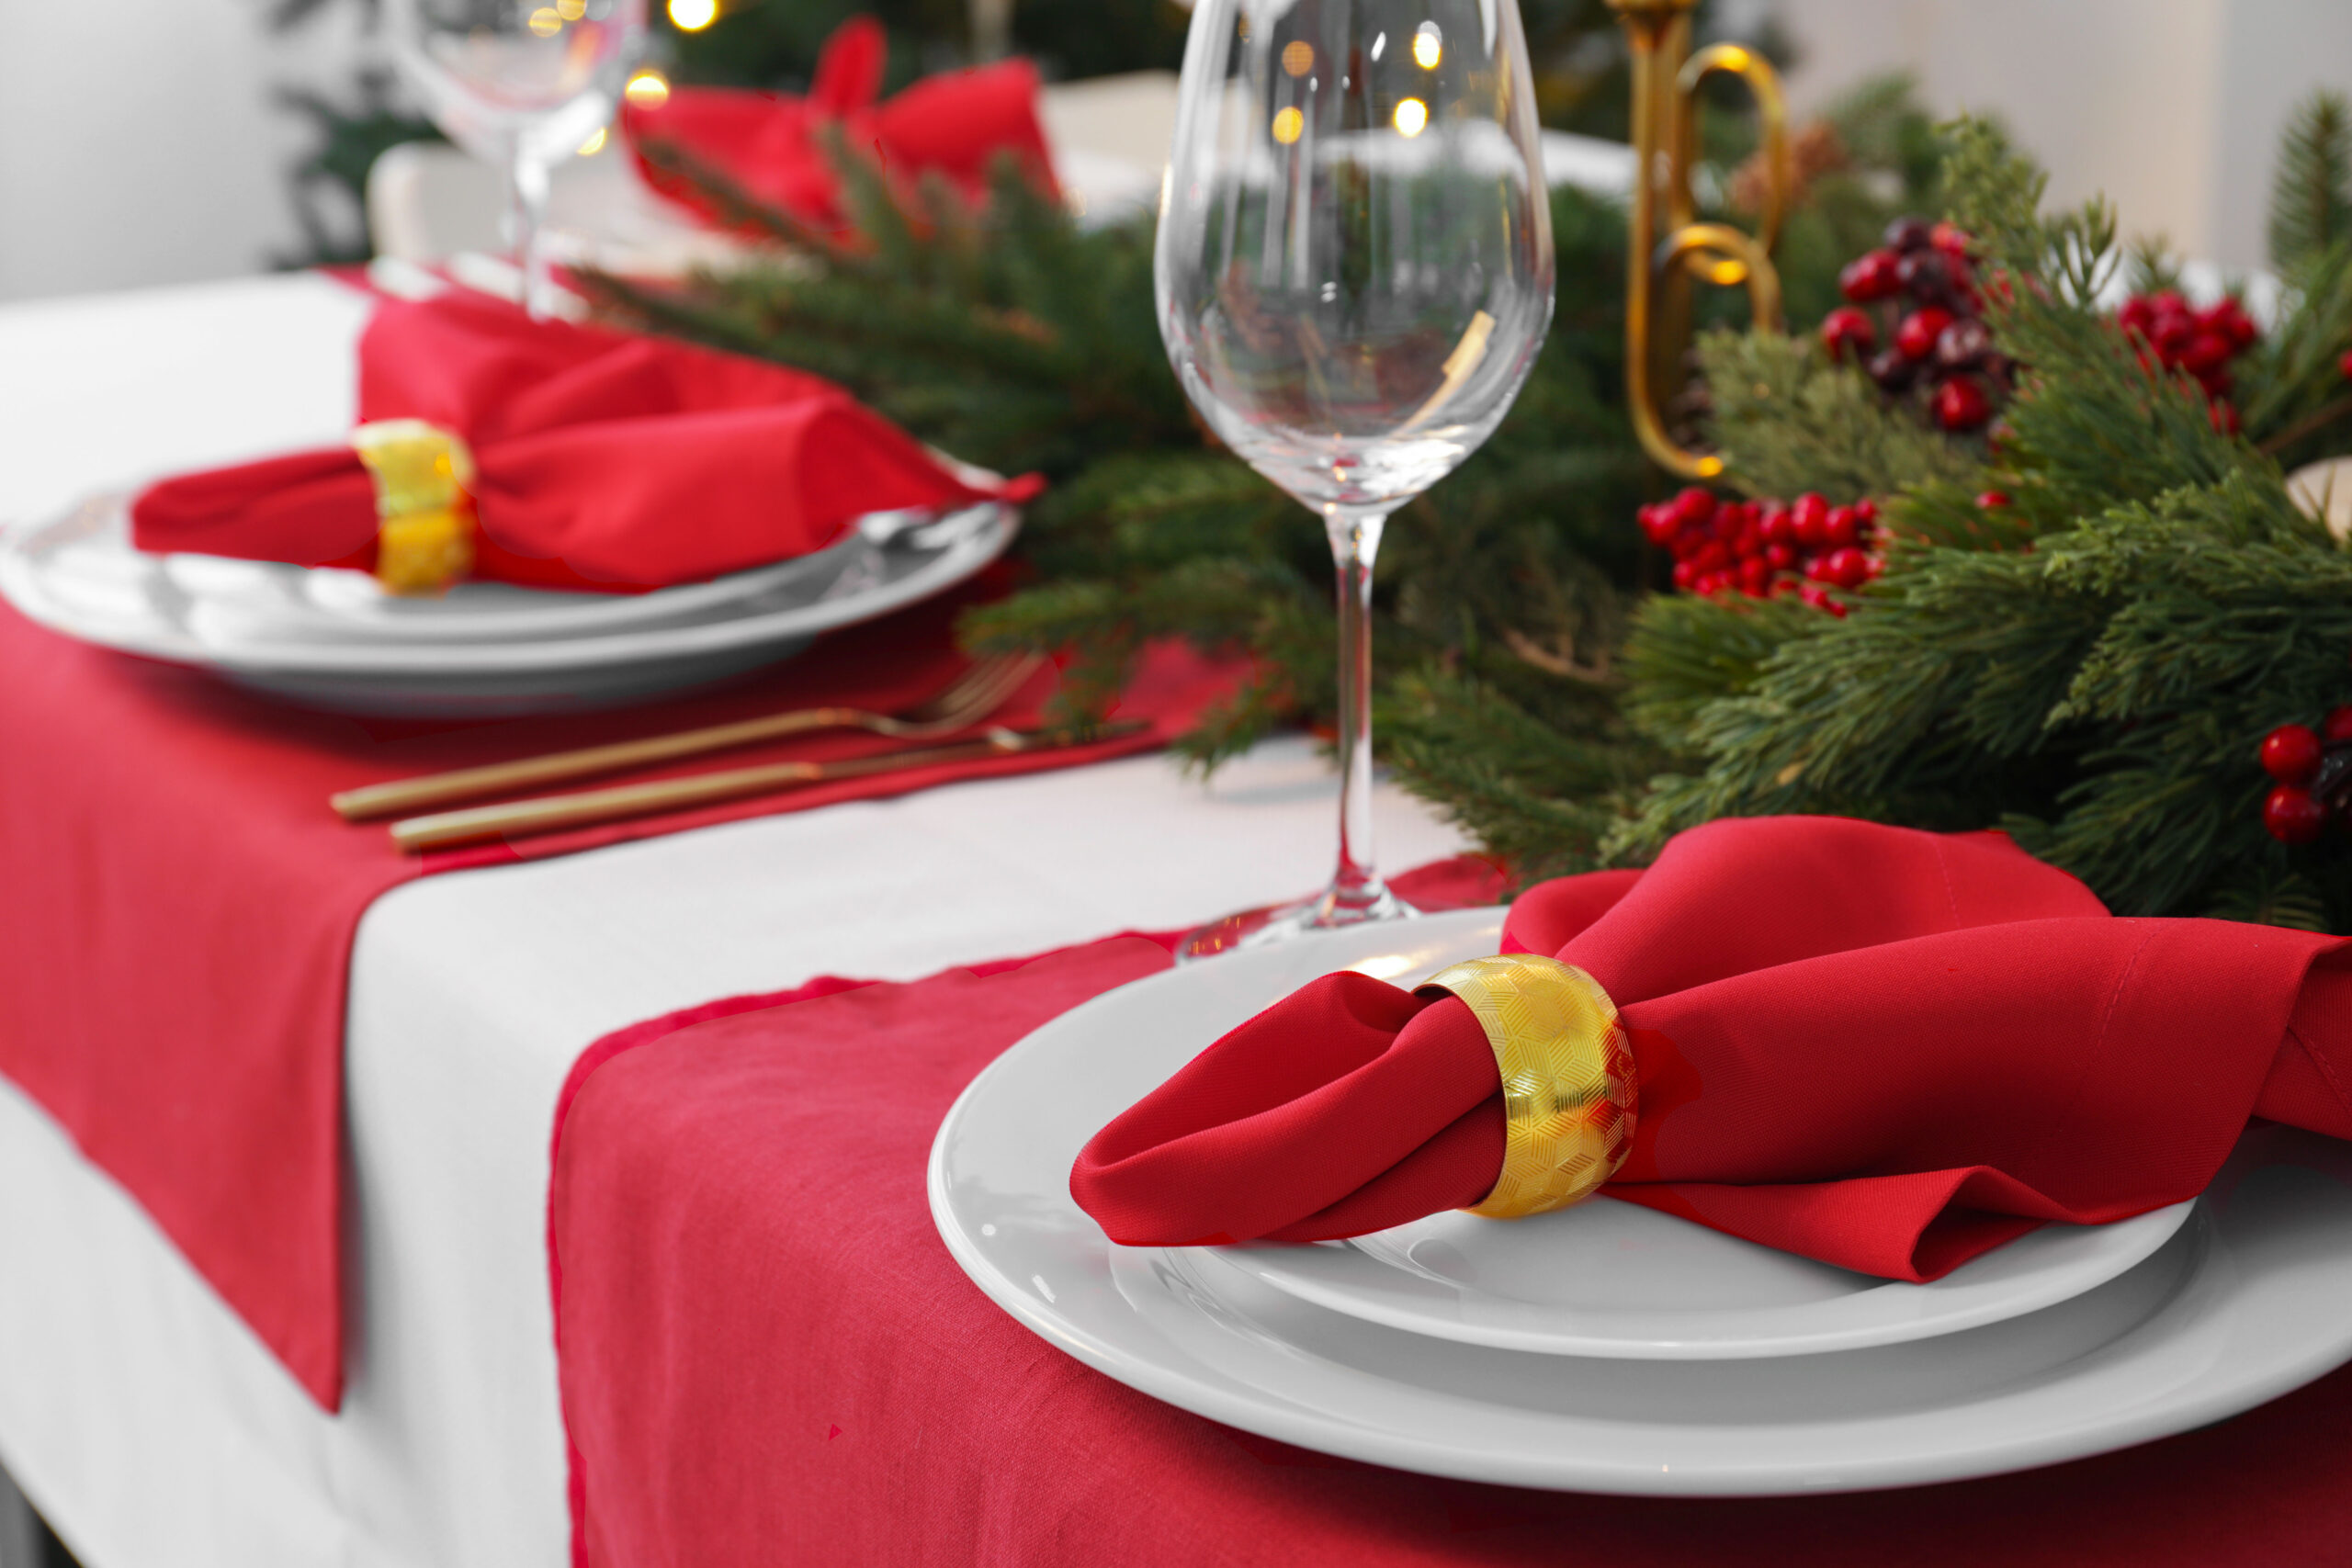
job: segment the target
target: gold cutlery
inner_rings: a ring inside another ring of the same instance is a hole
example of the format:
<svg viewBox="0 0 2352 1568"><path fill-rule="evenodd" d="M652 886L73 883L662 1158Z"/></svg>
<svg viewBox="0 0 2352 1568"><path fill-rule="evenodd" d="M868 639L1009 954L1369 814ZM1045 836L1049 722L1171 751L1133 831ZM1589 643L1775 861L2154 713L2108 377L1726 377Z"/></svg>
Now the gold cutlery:
<svg viewBox="0 0 2352 1568"><path fill-rule="evenodd" d="M1132 719L1096 727L1015 730L994 726L975 739L934 747L897 750L871 756L820 761L805 761L726 770L645 783L526 799L418 817L394 822L389 830L397 848L413 852L584 827L842 779L864 777L951 762L1061 749L1129 736L1148 728L1143 721Z"/></svg>
<svg viewBox="0 0 2352 1568"><path fill-rule="evenodd" d="M980 660L933 696L892 715L843 706L823 706L789 711L743 721L374 784L335 794L329 802L346 821L362 821L555 783L628 770L827 728L855 728L894 739L922 739L951 734L986 717L1012 695L1044 661L1038 655L1009 655Z"/></svg>

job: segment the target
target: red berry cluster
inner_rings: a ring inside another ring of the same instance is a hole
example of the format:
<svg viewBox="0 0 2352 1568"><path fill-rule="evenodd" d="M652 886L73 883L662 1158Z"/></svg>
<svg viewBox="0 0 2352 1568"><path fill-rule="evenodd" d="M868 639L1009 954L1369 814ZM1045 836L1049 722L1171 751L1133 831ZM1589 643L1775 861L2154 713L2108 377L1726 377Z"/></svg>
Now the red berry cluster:
<svg viewBox="0 0 2352 1568"><path fill-rule="evenodd" d="M2196 379L2209 400L2209 416L2216 428L2233 434L2239 428L2238 414L2227 399L2233 384L2228 364L2257 340L2259 330L2236 299L2228 296L2202 310L2193 310L2177 291L2168 290L2131 298L2119 311L2118 321L2126 333L2139 341L2142 364L2153 361L2166 370L2184 370Z"/></svg>
<svg viewBox="0 0 2352 1568"><path fill-rule="evenodd" d="M2264 801L2263 824L2271 836L2286 844L2307 844L2320 837L2331 817L2352 809L2352 704L2332 708L2318 729L2301 724L2283 725L2270 731L2262 741L2259 754L2262 767L2277 783Z"/></svg>
<svg viewBox="0 0 2352 1568"><path fill-rule="evenodd" d="M1898 400L1921 392L1928 415L1939 428L1957 433L1975 430L1989 423L2013 378L2012 366L1995 350L1984 321L1966 236L1952 225L1906 216L1890 224L1880 246L1851 262L1839 275L1840 288L1851 304L1831 311L1820 323L1820 340L1833 359L1859 358L1884 395ZM1882 324L1887 328L1888 346L1880 349Z"/></svg>
<svg viewBox="0 0 2352 1568"><path fill-rule="evenodd" d="M1847 608L1829 590L1856 590L1880 572L1883 563L1871 547L1877 536L1877 506L1870 498L1834 507L1818 492L1803 493L1792 502L1722 501L1704 489L1690 486L1673 498L1641 507L1638 517L1645 537L1675 557L1671 581L1676 588L1710 597L1736 592L1755 599L1793 593L1805 603L1842 617Z"/></svg>

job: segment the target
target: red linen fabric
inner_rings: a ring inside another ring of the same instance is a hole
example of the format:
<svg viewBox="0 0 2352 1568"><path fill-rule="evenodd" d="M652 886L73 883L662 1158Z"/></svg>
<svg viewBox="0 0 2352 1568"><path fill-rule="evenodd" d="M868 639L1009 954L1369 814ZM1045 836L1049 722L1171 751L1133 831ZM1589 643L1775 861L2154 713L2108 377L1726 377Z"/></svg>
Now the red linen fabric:
<svg viewBox="0 0 2352 1568"><path fill-rule="evenodd" d="M383 299L359 343L358 419L421 418L463 434L478 462L476 577L531 585L627 592L692 581L811 552L833 542L865 512L1034 495L1035 480L974 486L837 386L797 370L686 344L560 321L532 321L512 304L461 288L425 300ZM174 478L151 487L132 503L133 539L139 547L373 570L378 523L372 481L350 449L339 446Z"/></svg>
<svg viewBox="0 0 2352 1568"><path fill-rule="evenodd" d="M935 1236L924 1195L924 1162L939 1120L972 1075L1032 1028L1105 989L1165 966L1161 947L1127 936L1021 964L955 971L910 986L820 982L805 993L718 1003L616 1034L575 1066L559 1136L550 1213L565 1416L574 1447L574 1561L584 1568L742 1568L775 1562L854 1562L872 1568L1267 1565L1271 1568L1407 1568L1591 1563L1670 1568L1758 1563L1834 1568L2117 1565L2211 1568L2340 1562L2352 1524L2352 1370L2220 1426L2124 1452L2000 1479L1892 1493L1745 1501L1635 1499L1522 1491L1408 1474L1302 1450L1195 1417L1099 1375L1021 1326L969 1285Z"/></svg>
<svg viewBox="0 0 2352 1568"><path fill-rule="evenodd" d="M381 824L345 825L326 808L328 794L365 783L827 702L891 709L939 688L962 666L948 632L960 601L943 601L824 639L801 658L718 692L616 713L473 724L377 721L302 714L186 671L127 659L50 635L0 607L0 1068L37 1100L132 1195L311 1394L331 1408L341 1393L343 1309L339 1286L342 1043L347 961L359 916L379 894L418 874L556 854L732 819L1102 759L1155 746L1231 685L1227 674L1171 648L1154 654L1122 705L1153 728L1109 745L912 772L418 860L393 852ZM863 754L891 743L836 732L686 764L673 773L773 759ZM1046 673L1003 711L1007 722L1033 723L1054 679Z"/></svg>
<svg viewBox="0 0 2352 1568"><path fill-rule="evenodd" d="M1056 191L1050 154L1036 113L1038 73L1023 60L933 75L876 104L887 47L882 28L869 17L847 21L826 44L808 97L741 89L675 87L659 107L625 104L620 121L644 177L654 189L718 225L730 221L694 187L645 158L641 148L648 141L673 146L727 176L749 197L827 232L844 228L830 141L837 134L846 151L874 158L907 197L926 178L939 178L969 202L983 198L994 163L1008 156L1045 192Z"/></svg>
<svg viewBox="0 0 2352 1568"><path fill-rule="evenodd" d="M1839 818L1724 820L1678 836L1645 874L1573 878L1535 888L1513 906L1503 950L1553 953L1593 976L1618 1004L1642 1075L1638 1122L1627 1162L1605 1191L1780 1248L1884 1278L1930 1280L2046 1220L2102 1224L2195 1196L2255 1113L2352 1138L2352 956L2337 939L2226 921L2113 919L2083 886L1993 834L1942 836ZM1481 1200L1498 1176L1505 1139L1492 1048L1463 1001L1418 998L1360 975L1317 980L1216 1043L1091 1140L1073 1168L1072 1194L1115 1240L1136 1245L1336 1238Z"/></svg>

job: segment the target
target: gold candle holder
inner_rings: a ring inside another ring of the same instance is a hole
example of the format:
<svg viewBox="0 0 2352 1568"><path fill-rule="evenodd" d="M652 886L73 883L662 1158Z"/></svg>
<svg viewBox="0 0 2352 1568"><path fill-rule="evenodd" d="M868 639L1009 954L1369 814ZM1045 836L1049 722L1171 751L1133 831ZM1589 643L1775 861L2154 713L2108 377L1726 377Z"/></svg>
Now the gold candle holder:
<svg viewBox="0 0 2352 1568"><path fill-rule="evenodd" d="M1770 258L1792 181L1783 102L1778 75L1767 62L1742 45L1718 43L1692 54L1690 14L1698 0L1609 0L1628 39L1632 71L1632 129L1636 164L1630 220L1626 375L1629 401L1638 438L1650 456L1668 471L1691 479L1713 479L1724 469L1722 457L1679 446L1667 430L1660 398L1681 382L1691 333L1691 283L1694 278L1726 287L1747 286L1755 323L1777 329L1781 323L1780 282ZM1766 169L1765 194L1756 235L1724 223L1697 222L1690 176L1696 151L1695 93L1705 76L1719 71L1745 81L1758 107Z"/></svg>

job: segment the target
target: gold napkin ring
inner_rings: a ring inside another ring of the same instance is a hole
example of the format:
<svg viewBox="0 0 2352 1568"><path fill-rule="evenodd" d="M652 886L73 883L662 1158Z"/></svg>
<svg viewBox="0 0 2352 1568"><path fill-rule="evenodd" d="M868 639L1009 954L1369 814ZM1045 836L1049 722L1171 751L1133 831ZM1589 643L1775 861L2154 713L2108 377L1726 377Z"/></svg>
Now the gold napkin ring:
<svg viewBox="0 0 2352 1568"><path fill-rule="evenodd" d="M1630 1149L1637 1117L1637 1067L1614 1004L1590 975L1556 960L1530 954L1507 954L1459 963L1431 976L1415 994L1451 993L1464 1001L1482 1025L1496 1058L1506 1105L1506 1148L1499 1176L1490 1193L1466 1212L1494 1218L1517 1218L1574 1204L1589 1196L1618 1171Z"/></svg>
<svg viewBox="0 0 2352 1568"><path fill-rule="evenodd" d="M474 561L473 462L465 442L455 433L420 420L373 421L356 427L351 444L374 480L379 521L376 577L386 590L396 594L435 594L470 573Z"/></svg>

